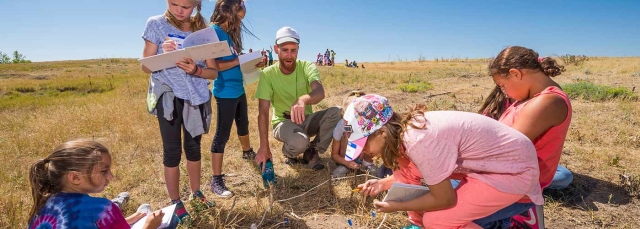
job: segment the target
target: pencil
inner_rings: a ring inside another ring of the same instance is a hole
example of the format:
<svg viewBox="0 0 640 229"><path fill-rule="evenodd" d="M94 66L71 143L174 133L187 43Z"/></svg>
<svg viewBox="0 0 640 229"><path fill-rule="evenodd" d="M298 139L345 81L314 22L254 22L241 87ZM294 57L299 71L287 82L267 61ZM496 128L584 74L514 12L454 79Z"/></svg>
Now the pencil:
<svg viewBox="0 0 640 229"><path fill-rule="evenodd" d="M359 188L355 188L357 189L353 189L352 192L358 192L362 190Z"/></svg>

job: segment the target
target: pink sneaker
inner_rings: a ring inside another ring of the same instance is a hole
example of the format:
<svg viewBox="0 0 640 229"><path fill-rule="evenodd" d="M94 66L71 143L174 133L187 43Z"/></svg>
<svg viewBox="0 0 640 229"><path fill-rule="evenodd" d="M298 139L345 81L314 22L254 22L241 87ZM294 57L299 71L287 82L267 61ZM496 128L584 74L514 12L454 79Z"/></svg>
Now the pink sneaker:
<svg viewBox="0 0 640 229"><path fill-rule="evenodd" d="M545 229L544 224L544 216L543 207L540 205L536 205L525 212L521 214L515 216L511 218L511 222L510 229Z"/></svg>

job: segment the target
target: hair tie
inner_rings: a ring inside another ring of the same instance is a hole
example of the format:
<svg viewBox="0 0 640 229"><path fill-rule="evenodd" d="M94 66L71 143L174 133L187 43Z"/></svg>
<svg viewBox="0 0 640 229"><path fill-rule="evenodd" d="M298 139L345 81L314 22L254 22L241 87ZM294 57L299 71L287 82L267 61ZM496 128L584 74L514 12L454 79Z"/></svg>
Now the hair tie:
<svg viewBox="0 0 640 229"><path fill-rule="evenodd" d="M538 59L537 59L540 64L542 61L543 60L547 57L538 57Z"/></svg>

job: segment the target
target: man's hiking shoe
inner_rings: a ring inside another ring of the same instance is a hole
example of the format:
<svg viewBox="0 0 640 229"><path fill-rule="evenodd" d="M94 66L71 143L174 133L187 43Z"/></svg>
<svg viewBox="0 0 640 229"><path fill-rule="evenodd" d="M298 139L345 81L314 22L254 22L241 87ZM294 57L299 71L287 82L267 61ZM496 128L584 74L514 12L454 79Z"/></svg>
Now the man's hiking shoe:
<svg viewBox="0 0 640 229"><path fill-rule="evenodd" d="M303 160L307 161L308 163L308 167L317 171L317 170L321 170L325 167L322 163L320 159L319 155L316 149L314 148L309 148L304 152L303 156Z"/></svg>
<svg viewBox="0 0 640 229"><path fill-rule="evenodd" d="M296 158L290 158L286 157L285 160L285 164L292 166L298 164L308 164L308 162L302 159Z"/></svg>
<svg viewBox="0 0 640 229"><path fill-rule="evenodd" d="M226 187L225 182L223 178L224 175L213 175L210 187L211 187L212 192L218 197L224 198L228 198L233 196L233 193Z"/></svg>
<svg viewBox="0 0 640 229"><path fill-rule="evenodd" d="M242 157L245 160L253 160L255 158L256 154L253 149L253 148L248 149L250 150L244 151L243 150Z"/></svg>

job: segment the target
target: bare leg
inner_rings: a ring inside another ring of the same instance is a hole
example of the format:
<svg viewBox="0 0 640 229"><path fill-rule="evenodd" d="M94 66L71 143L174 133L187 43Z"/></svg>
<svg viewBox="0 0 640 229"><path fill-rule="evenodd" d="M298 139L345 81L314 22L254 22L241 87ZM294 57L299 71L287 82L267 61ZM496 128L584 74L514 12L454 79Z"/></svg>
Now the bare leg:
<svg viewBox="0 0 640 229"><path fill-rule="evenodd" d="M187 159L187 170L191 192L194 193L200 189L201 167L201 161L188 161Z"/></svg>
<svg viewBox="0 0 640 229"><path fill-rule="evenodd" d="M216 175L220 175L223 173L221 172L222 168L223 156L225 154L221 153L212 153L211 165L212 167L214 177Z"/></svg>
<svg viewBox="0 0 640 229"><path fill-rule="evenodd" d="M239 140L241 144L242 148L243 151L247 151L250 150L251 146L249 134L248 134L244 136L238 136Z"/></svg>
<svg viewBox="0 0 640 229"><path fill-rule="evenodd" d="M176 200L180 199L179 190L179 180L180 172L178 167L166 167L165 165L164 169L164 173L166 186L171 200Z"/></svg>

